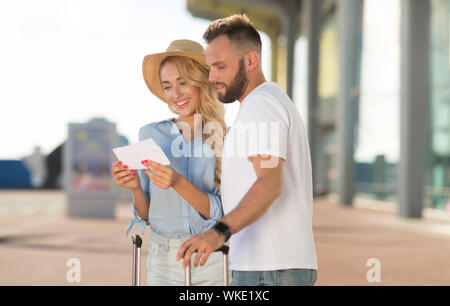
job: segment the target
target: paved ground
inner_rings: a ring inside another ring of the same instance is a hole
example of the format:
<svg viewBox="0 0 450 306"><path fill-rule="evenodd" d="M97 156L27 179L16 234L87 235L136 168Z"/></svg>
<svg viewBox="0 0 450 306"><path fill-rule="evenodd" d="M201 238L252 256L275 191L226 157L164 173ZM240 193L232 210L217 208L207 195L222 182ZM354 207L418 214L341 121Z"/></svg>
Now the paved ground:
<svg viewBox="0 0 450 306"><path fill-rule="evenodd" d="M126 238L124 233L130 216L130 205L125 203L117 206L115 220L66 218L65 213L65 196L63 192L45 191L0 191L0 285L130 285L131 279L132 244L130 237ZM344 207L332 202L328 197L315 201L314 214L314 229L319 268L318 285L450 285L450 221L425 219L419 220L402 219L390 212L382 212L369 209ZM79 259L81 282L68 282L67 275L74 266L67 264L73 258ZM370 283L367 279L368 274L374 278L373 271L378 267L380 282ZM142 251L143 276L141 281L145 283L145 262L148 250L144 247ZM148 243L146 234L143 238L144 246ZM369 259L375 259L375 265Z"/></svg>

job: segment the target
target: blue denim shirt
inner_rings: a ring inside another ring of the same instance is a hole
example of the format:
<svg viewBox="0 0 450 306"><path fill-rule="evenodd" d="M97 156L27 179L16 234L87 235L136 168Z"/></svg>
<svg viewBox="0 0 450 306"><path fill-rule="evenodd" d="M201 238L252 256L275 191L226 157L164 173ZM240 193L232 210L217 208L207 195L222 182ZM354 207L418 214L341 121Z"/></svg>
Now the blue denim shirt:
<svg viewBox="0 0 450 306"><path fill-rule="evenodd" d="M216 160L214 152L208 144L204 144L200 136L187 144L172 118L143 126L139 132L139 141L151 138L160 146L170 161L172 168L209 196L210 204L210 220L203 216L172 188L163 189L153 184L142 170L138 170L141 186L150 201L149 218L148 223L141 218L132 202L133 217L130 221L127 231L127 236L135 222L143 235L146 225L150 225L152 231L167 238L184 239L205 231L210 228L223 217L223 212L220 192L214 184L214 180Z"/></svg>

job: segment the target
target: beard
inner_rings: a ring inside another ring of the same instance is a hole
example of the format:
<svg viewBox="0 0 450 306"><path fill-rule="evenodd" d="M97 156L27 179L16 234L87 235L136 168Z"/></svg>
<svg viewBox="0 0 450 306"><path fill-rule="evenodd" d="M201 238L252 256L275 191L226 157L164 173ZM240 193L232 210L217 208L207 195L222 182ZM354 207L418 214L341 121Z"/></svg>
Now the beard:
<svg viewBox="0 0 450 306"><path fill-rule="evenodd" d="M218 82L214 84L219 84L225 86L225 94L218 93L218 99L223 103L232 103L239 99L243 94L248 85L249 81L246 73L244 67L244 57L239 62L239 69L229 86L224 83Z"/></svg>

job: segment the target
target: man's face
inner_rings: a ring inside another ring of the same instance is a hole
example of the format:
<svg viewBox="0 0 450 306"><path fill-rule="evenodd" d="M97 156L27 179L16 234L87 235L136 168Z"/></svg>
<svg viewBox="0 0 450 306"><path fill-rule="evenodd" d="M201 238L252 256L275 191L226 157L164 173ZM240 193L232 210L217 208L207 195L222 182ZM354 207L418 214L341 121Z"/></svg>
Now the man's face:
<svg viewBox="0 0 450 306"><path fill-rule="evenodd" d="M235 50L233 50L229 40L224 34L216 38L209 43L205 51L206 60L206 64L210 67L209 80L215 87L220 101L224 103L231 103L239 99L243 94L248 84L248 77L245 71L244 61L244 57L239 55Z"/></svg>

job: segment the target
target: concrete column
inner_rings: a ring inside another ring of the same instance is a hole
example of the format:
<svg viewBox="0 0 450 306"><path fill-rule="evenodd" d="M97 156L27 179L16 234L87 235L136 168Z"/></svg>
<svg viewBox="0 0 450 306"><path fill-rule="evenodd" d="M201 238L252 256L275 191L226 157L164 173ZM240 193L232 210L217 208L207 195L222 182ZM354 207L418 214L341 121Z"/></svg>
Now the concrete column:
<svg viewBox="0 0 450 306"><path fill-rule="evenodd" d="M427 133L429 116L430 90L430 66L429 62L430 54L430 0L402 0L401 5L401 85L400 108L400 157L398 177L398 198L399 204L398 215L404 217L421 217L424 197L425 167L425 155L427 144Z"/></svg>
<svg viewBox="0 0 450 306"><path fill-rule="evenodd" d="M278 49L277 36L271 36L271 79L273 82L277 82L278 78Z"/></svg>
<svg viewBox="0 0 450 306"><path fill-rule="evenodd" d="M355 191L355 171L354 154L355 146L356 126L358 114L360 69L363 4L363 0L340 0L337 4L337 14L339 66L339 84L337 110L337 172L338 170L337 189L340 203L346 205L351 205L352 203Z"/></svg>
<svg viewBox="0 0 450 306"><path fill-rule="evenodd" d="M290 1L290 2L287 8L287 14L289 22L287 28L287 36L286 55L287 59L286 74L286 93L292 100L293 96L293 81L295 61L295 46L299 29L299 24L298 19L300 11L299 1Z"/></svg>
<svg viewBox="0 0 450 306"><path fill-rule="evenodd" d="M307 28L308 46L308 66L307 70L308 80L307 94L308 112L308 132L310 147L313 176L313 182L314 194L316 194L320 168L319 164L324 162L323 153L320 149L320 143L319 139L320 135L320 130L318 114L319 110L318 91L319 52L320 28L320 11L322 3L322 0L307 0L305 4L305 15L307 20L306 24Z"/></svg>

